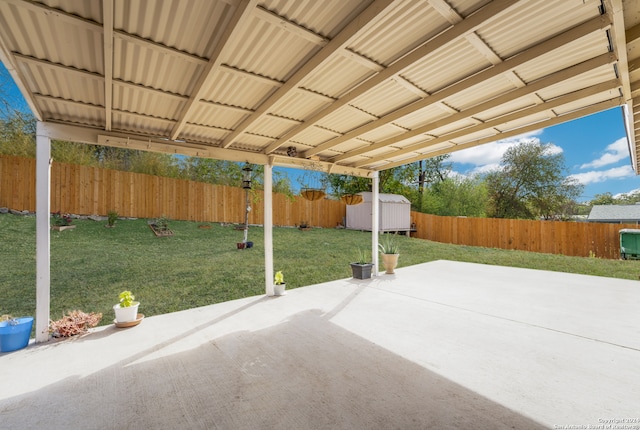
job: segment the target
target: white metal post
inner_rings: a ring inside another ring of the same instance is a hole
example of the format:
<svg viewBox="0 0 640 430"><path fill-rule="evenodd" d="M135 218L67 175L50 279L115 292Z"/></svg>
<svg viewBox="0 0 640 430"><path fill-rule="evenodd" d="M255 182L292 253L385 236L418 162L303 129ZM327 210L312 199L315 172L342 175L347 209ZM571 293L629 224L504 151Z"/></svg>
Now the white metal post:
<svg viewBox="0 0 640 430"><path fill-rule="evenodd" d="M267 296L274 296L274 288L273 281L274 277L273 256L273 208L272 181L273 167L271 162L264 166L264 244L265 266L265 291Z"/></svg>
<svg viewBox="0 0 640 430"><path fill-rule="evenodd" d="M43 131L43 124L39 121L37 125L36 148L36 274L36 295L35 338L36 342L45 342L49 340L49 333L48 329L50 316L50 202L51 152L50 139Z"/></svg>
<svg viewBox="0 0 640 430"><path fill-rule="evenodd" d="M379 226L379 175L377 171L374 171L372 181L372 252L372 260L374 264L373 271L373 276L378 276L379 271L378 252Z"/></svg>

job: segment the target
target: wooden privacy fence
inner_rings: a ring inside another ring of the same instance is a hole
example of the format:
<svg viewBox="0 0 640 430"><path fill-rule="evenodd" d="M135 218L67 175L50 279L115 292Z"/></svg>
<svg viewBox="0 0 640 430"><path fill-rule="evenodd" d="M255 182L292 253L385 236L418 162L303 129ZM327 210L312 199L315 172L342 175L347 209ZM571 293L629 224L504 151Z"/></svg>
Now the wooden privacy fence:
<svg viewBox="0 0 640 430"><path fill-rule="evenodd" d="M172 219L212 222L243 223L245 192L242 188L214 185L191 181L53 162L51 176L52 212L105 215L113 209L125 217L152 218L164 215ZM599 258L619 259L619 229L638 227L635 225L449 217L445 217L411 212L417 231L414 237L446 243L588 257L592 252ZM346 212L344 202L328 200L311 202L298 197L292 200L281 194L273 194L274 225L292 226L304 221L314 226L330 228L342 222ZM35 211L35 159L0 155L0 206L18 210ZM255 224L263 224L263 192L255 190L251 193L252 207L248 222Z"/></svg>
<svg viewBox="0 0 640 430"><path fill-rule="evenodd" d="M245 191L241 188L106 169L53 162L51 173L51 211L84 215L105 215L112 210L125 217L152 218L164 215L171 219L188 220L204 222L244 223ZM281 194L273 193L273 224L284 226L292 226L305 221L313 226L333 227L342 222L346 212L344 202L328 200L311 202L299 197L291 199ZM0 206L18 210L35 211L35 159L0 155ZM263 224L263 191L255 190L250 193L251 209L248 220L252 224Z"/></svg>
<svg viewBox="0 0 640 430"><path fill-rule="evenodd" d="M516 220L484 218L444 217L412 212L417 231L415 237L444 243L516 250L587 257L593 254L597 257L611 259L620 259L619 240L619 231L624 228L639 228L634 224L618 224L550 221Z"/></svg>

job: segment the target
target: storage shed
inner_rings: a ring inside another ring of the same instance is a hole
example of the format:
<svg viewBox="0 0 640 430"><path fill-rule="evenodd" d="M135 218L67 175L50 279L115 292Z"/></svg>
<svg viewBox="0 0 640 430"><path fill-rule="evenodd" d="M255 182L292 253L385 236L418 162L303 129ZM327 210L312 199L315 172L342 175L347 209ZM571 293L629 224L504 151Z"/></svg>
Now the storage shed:
<svg viewBox="0 0 640 430"><path fill-rule="evenodd" d="M401 195L379 193L379 231L403 231L410 232L411 228L411 222L410 215L411 205L408 199ZM346 223L345 227L348 229L372 231L372 192L361 192L364 202L357 205L347 205L346 212Z"/></svg>

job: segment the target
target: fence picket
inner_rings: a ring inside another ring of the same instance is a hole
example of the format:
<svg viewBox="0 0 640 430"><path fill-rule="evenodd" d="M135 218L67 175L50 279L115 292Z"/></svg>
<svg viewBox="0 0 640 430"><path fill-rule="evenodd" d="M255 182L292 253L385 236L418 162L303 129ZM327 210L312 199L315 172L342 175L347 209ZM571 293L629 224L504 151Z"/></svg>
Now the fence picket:
<svg viewBox="0 0 640 430"><path fill-rule="evenodd" d="M113 210L126 217L152 218L164 215L170 218L209 222L242 223L244 218L245 191L239 188L90 167L53 162L51 173L51 210L88 215L93 214L104 215ZM619 231L624 228L639 228L633 224L613 224L447 217L412 212L410 217L417 227L414 237L446 243L561 254L587 257L592 253L601 258L619 259ZM274 226L293 226L305 220L314 226L329 228L342 224L346 211L344 202L329 199L311 202L299 197L290 199L280 194L274 194ZM0 155L0 206L18 210L35 211L35 159ZM262 190L254 190L250 196L252 209L249 219L251 224L262 224L264 213L262 205L263 194Z"/></svg>

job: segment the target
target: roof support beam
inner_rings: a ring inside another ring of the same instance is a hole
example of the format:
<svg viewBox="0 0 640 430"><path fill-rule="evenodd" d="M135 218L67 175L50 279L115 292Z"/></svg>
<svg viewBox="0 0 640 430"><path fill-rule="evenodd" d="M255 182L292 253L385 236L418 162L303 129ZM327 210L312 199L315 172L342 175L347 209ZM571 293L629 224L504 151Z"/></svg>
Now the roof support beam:
<svg viewBox="0 0 640 430"><path fill-rule="evenodd" d="M197 104L200 99L206 83L220 66L222 55L225 50L233 49L237 41L239 30L246 26L250 16L255 10L258 0L241 0L229 24L225 29L212 55L201 74L188 101L171 133L171 139L175 140L179 137L180 133L187 122L187 119Z"/></svg>
<svg viewBox="0 0 640 430"><path fill-rule="evenodd" d="M264 153L271 153L303 131L317 122L378 85L398 74L408 67L430 54L448 45L474 31L479 27L498 18L516 4L518 0L494 0L477 11L458 24L454 25L428 41L421 46L400 59L387 68L345 94L328 107L320 111L302 125L291 130L267 148ZM307 150L304 156L309 157L316 154Z"/></svg>
<svg viewBox="0 0 640 430"><path fill-rule="evenodd" d="M51 277L50 268L50 228L51 174L51 138L41 126L42 122L38 122L36 130L36 279L36 303L35 342L45 342L49 340L50 305L50 281Z"/></svg>
<svg viewBox="0 0 640 430"><path fill-rule="evenodd" d="M291 91L295 89L303 80L321 66L336 53L345 48L356 35L371 24L381 14L397 0L377 0L350 22L344 29L290 77L284 85L275 92L256 109L255 113L247 118L223 141L222 146L227 148L256 121L263 115L267 113L269 109ZM274 145L270 145L264 153L270 153L274 151L270 149ZM282 145L278 145L275 149Z"/></svg>
<svg viewBox="0 0 640 430"><path fill-rule="evenodd" d="M317 34L312 31L286 19L266 9L261 6L257 6L254 12L256 17L282 29L287 32L294 34L299 37L319 46L325 46L329 41L327 39Z"/></svg>
<svg viewBox="0 0 640 430"><path fill-rule="evenodd" d="M311 150L305 152L304 157L310 157L359 135L373 130L418 110L429 106L499 75L512 71L517 67L528 62L532 61L545 54L577 39L610 26L609 18L598 16L563 33L547 40L513 56L501 63L491 66L433 94L425 98L405 106L377 120L356 128L340 137L324 143Z"/></svg>
<svg viewBox="0 0 640 430"><path fill-rule="evenodd" d="M424 125L408 132L363 148L351 151L347 154L334 157L329 161L336 162L379 149L391 144L397 143L427 133L431 131L471 117L484 111L497 107L506 102L531 95L543 89L560 83L566 80L599 67L609 64L613 64L616 60L615 53L606 53L592 59L579 64L557 72L533 82L526 86L516 89L474 106L464 111L457 113L445 118Z"/></svg>
<svg viewBox="0 0 640 430"><path fill-rule="evenodd" d="M617 65L618 69L618 74L622 81L622 93L628 108L628 115L627 120L632 121L637 110L633 110L633 99L631 93L631 83L629 79L627 44L623 12L623 7L622 0L604 0L605 10L607 15L611 16L612 26L610 31L612 43L614 44L614 49L618 55L619 61ZM632 166L636 174L640 173L640 162L632 149L631 156ZM636 148L635 133L627 133L627 137L631 148Z"/></svg>
<svg viewBox="0 0 640 430"><path fill-rule="evenodd" d="M527 126L512 130L495 134L495 135L455 145L456 146L438 150L386 164L377 170L385 170L444 154L465 149L500 140L521 135L544 128L570 121L590 115L618 106L622 105L622 98L618 97L606 101L594 104L586 108L576 110L566 114L553 118L535 123Z"/></svg>
<svg viewBox="0 0 640 430"><path fill-rule="evenodd" d="M392 157L418 151L430 146L440 143L449 141L485 130L498 127L507 124L520 118L532 115L552 109L590 96L619 88L620 84L619 80L615 79L610 81L599 84L558 97L541 104L506 115L486 122L482 124L466 128L432 139L408 146L399 150L358 162L353 164L354 167L360 167L376 163Z"/></svg>
<svg viewBox="0 0 640 430"><path fill-rule="evenodd" d="M113 25L114 21L113 10L113 0L103 0L103 50L104 62L104 88L105 110L105 130L110 131L112 127L112 111L113 89L112 81L113 77Z"/></svg>

